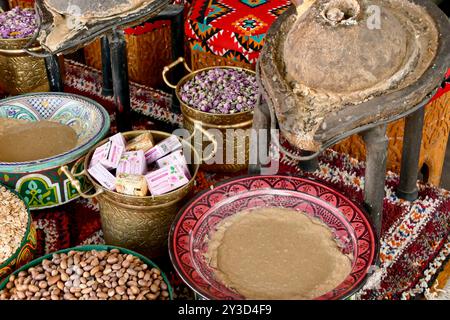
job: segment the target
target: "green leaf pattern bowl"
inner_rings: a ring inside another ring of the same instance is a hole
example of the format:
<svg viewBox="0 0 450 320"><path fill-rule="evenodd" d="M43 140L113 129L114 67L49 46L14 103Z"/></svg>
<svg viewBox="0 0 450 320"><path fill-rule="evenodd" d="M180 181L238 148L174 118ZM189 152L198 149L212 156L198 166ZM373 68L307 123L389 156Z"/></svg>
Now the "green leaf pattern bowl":
<svg viewBox="0 0 450 320"><path fill-rule="evenodd" d="M31 209L43 209L62 205L80 196L61 171L60 167L66 165L71 169L77 164L77 160L81 158L109 132L110 124L109 114L101 105L87 98L72 94L64 93L34 93L8 98L0 101L0 118L10 118L34 121L48 120L71 126L76 131L78 138L78 143L75 148L65 153L49 158L27 162L0 162L0 183L16 190L28 204ZM87 186L86 181L81 178L80 182L85 190ZM78 166L74 172L81 172L82 168Z"/></svg>

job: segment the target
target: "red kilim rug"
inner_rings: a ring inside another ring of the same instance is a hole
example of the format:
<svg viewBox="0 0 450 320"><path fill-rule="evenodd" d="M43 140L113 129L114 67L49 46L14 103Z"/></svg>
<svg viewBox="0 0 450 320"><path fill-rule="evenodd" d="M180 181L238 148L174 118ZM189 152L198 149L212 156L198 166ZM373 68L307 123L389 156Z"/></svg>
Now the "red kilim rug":
<svg viewBox="0 0 450 320"><path fill-rule="evenodd" d="M381 242L381 266L369 280L366 285L355 297L362 299L409 299L422 294L428 290L438 270L450 255L450 192L429 185L419 184L420 192L419 199L412 203L398 199L394 191L399 181L398 176L388 172L385 189L383 232ZM33 212L33 219L38 231L38 249L40 255L60 249L83 244L101 243L103 241L98 209L95 203L84 200L78 200L68 205L50 210ZM329 183L359 203L363 201L364 178L365 164L331 150L324 153L320 158L320 169L313 173L308 174L301 172L295 162L282 157L280 161L280 173L294 175L311 176ZM131 84L133 110L140 113L137 127L152 126L151 118L177 124L181 118L170 113L170 98L167 94L137 85ZM112 99L106 99L100 96L101 80L99 72L69 61L65 66L68 74L66 81L68 91L90 96L99 101L107 108L112 109ZM161 261L156 261L170 277L178 298L193 298L192 293L181 282L175 274L168 259ZM227 177L222 175L199 172L196 189L204 189Z"/></svg>

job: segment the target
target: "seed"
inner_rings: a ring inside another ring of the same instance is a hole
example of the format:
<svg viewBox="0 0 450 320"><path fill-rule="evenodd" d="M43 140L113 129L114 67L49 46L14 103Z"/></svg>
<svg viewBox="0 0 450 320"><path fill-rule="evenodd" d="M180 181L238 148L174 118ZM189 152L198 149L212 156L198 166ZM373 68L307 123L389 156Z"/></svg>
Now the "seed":
<svg viewBox="0 0 450 320"><path fill-rule="evenodd" d="M46 275L42 273L43 274L40 274L36 275L35 280L40 281L45 279L46 277Z"/></svg>
<svg viewBox="0 0 450 320"><path fill-rule="evenodd" d="M110 256L107 260L107 263L112 265L113 264L117 263L118 259L114 256Z"/></svg>
<svg viewBox="0 0 450 320"><path fill-rule="evenodd" d="M62 281L58 281L57 284L57 286L59 290L63 290L64 288L64 283Z"/></svg>
<svg viewBox="0 0 450 320"><path fill-rule="evenodd" d="M140 291L138 287L137 286L133 286L130 288L133 295L135 295L139 294Z"/></svg>
<svg viewBox="0 0 450 320"><path fill-rule="evenodd" d="M18 298L21 299L25 299L26 297L25 293L21 291L18 291L17 294Z"/></svg>
<svg viewBox="0 0 450 320"><path fill-rule="evenodd" d="M148 286L146 281L142 279L141 278L138 282L139 286L144 287Z"/></svg>
<svg viewBox="0 0 450 320"><path fill-rule="evenodd" d="M114 264L113 266L112 264L112 269L115 270L119 270L123 267L119 264Z"/></svg>
<svg viewBox="0 0 450 320"><path fill-rule="evenodd" d="M120 295L124 295L126 291L126 290L123 286L119 286L115 288L116 292Z"/></svg>
<svg viewBox="0 0 450 320"><path fill-rule="evenodd" d="M101 292L97 294L97 297L101 299L106 299L108 298L108 294L104 293L105 292Z"/></svg>
<svg viewBox="0 0 450 320"><path fill-rule="evenodd" d="M121 254L117 252L96 251L82 252L71 251L67 254L54 255L50 260L44 260L41 264L21 273L16 277L10 277L5 289L0 292L0 299L39 300L89 300L100 299L123 300L166 299L168 297L167 286L162 280L161 273L156 267L148 270L146 265L138 258L128 254ZM64 264L68 265L66 269L61 268Z"/></svg>
<svg viewBox="0 0 450 320"><path fill-rule="evenodd" d="M49 281L48 283L45 281L40 281L38 285L40 289L46 289L47 287L50 283Z"/></svg>
<svg viewBox="0 0 450 320"><path fill-rule="evenodd" d="M30 285L29 284L28 289L30 292L34 292L35 293L39 291L39 287L38 287L34 285Z"/></svg>
<svg viewBox="0 0 450 320"><path fill-rule="evenodd" d="M150 291L151 289L152 293L156 293L158 290L159 289L157 285L153 284L150 286Z"/></svg>
<svg viewBox="0 0 450 320"><path fill-rule="evenodd" d="M85 294L89 294L92 290L92 288L85 288L80 292L84 295Z"/></svg>
<svg viewBox="0 0 450 320"><path fill-rule="evenodd" d="M69 279L69 275L67 273L63 272L61 274L61 280L65 282L66 281Z"/></svg>
<svg viewBox="0 0 450 320"><path fill-rule="evenodd" d="M134 269L130 268L128 268L127 271L128 274L132 276L136 276L137 274L137 273Z"/></svg>
<svg viewBox="0 0 450 320"><path fill-rule="evenodd" d="M63 297L65 301L66 300L73 300L74 298L74 296L70 293L65 293Z"/></svg>
<svg viewBox="0 0 450 320"><path fill-rule="evenodd" d="M58 282L59 281L61 277L58 275L56 276L49 277L47 281L48 281L48 285L51 286Z"/></svg>

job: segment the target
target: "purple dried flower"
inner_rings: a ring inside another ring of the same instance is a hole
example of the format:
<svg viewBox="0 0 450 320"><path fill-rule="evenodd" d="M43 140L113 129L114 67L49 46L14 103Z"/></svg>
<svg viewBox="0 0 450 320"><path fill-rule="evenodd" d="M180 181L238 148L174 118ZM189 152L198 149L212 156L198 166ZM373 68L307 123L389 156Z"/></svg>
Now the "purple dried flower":
<svg viewBox="0 0 450 320"><path fill-rule="evenodd" d="M16 7L4 13L0 13L0 34L1 38L6 39L18 39L31 37L35 33L37 29L37 25L35 15L35 11L32 9L21 9L20 7Z"/></svg>
<svg viewBox="0 0 450 320"><path fill-rule="evenodd" d="M193 107L205 112L229 114L251 110L255 107L257 99L258 89L256 82L255 76L247 72L243 71L225 68L216 68L199 73L195 77L188 81L181 87L180 94L182 101Z"/></svg>

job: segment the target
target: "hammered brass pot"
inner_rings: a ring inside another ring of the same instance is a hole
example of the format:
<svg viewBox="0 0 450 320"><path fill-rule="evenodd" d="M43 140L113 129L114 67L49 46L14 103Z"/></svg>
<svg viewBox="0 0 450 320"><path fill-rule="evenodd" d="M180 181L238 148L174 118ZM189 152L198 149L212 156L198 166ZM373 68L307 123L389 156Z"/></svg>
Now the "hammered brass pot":
<svg viewBox="0 0 450 320"><path fill-rule="evenodd" d="M85 158L81 158L71 173L67 167L60 168L68 177L74 187L78 190L79 184L76 176L86 175L96 189L95 193L89 195L79 191L83 198L95 198L99 203L103 234L106 244L123 247L140 253L150 258L157 257L167 253L167 241L170 227L175 217L193 190L195 180L199 167L199 156L191 144L183 140L182 142L185 153L191 150L194 161L190 166L192 177L188 184L172 192L159 196L148 196L144 197L130 196L107 190L97 183L93 177L85 169L80 174L75 174L78 166L84 161L84 168L88 168L92 156L95 149L109 140L105 139L94 147ZM151 131L156 143L170 136L169 132ZM131 131L123 134L127 141L146 131Z"/></svg>
<svg viewBox="0 0 450 320"><path fill-rule="evenodd" d="M194 135L196 131L208 131L213 134L217 142L217 154L210 160L203 162L202 169L209 171L217 172L232 173L247 169L249 161L249 154L250 132L253 122L253 111L249 111L232 114L216 114L203 112L183 102L181 98L180 91L181 87L188 81L195 77L199 73L213 69L229 69L242 70L251 74L255 74L253 70L230 66L222 66L205 68L197 70L193 73L183 58L181 57L163 69L163 78L167 85L175 90L177 98L180 102L183 119L183 126ZM181 62L190 73L181 79L176 86L171 84L167 79L167 73L173 68ZM201 151L202 158L210 158L206 148L210 145L209 141L198 142L194 142L196 150ZM232 154L234 158L226 158L228 153ZM229 131L227 136L227 129L232 129L235 131ZM200 127L203 130L195 130ZM216 161L221 163L211 163Z"/></svg>
<svg viewBox="0 0 450 320"><path fill-rule="evenodd" d="M49 86L47 76L45 63L43 58L33 57L23 50L29 41L29 38L21 39L0 39L0 91L8 95L16 95L34 92L45 92L49 91ZM39 46L29 49L32 51L41 51Z"/></svg>

